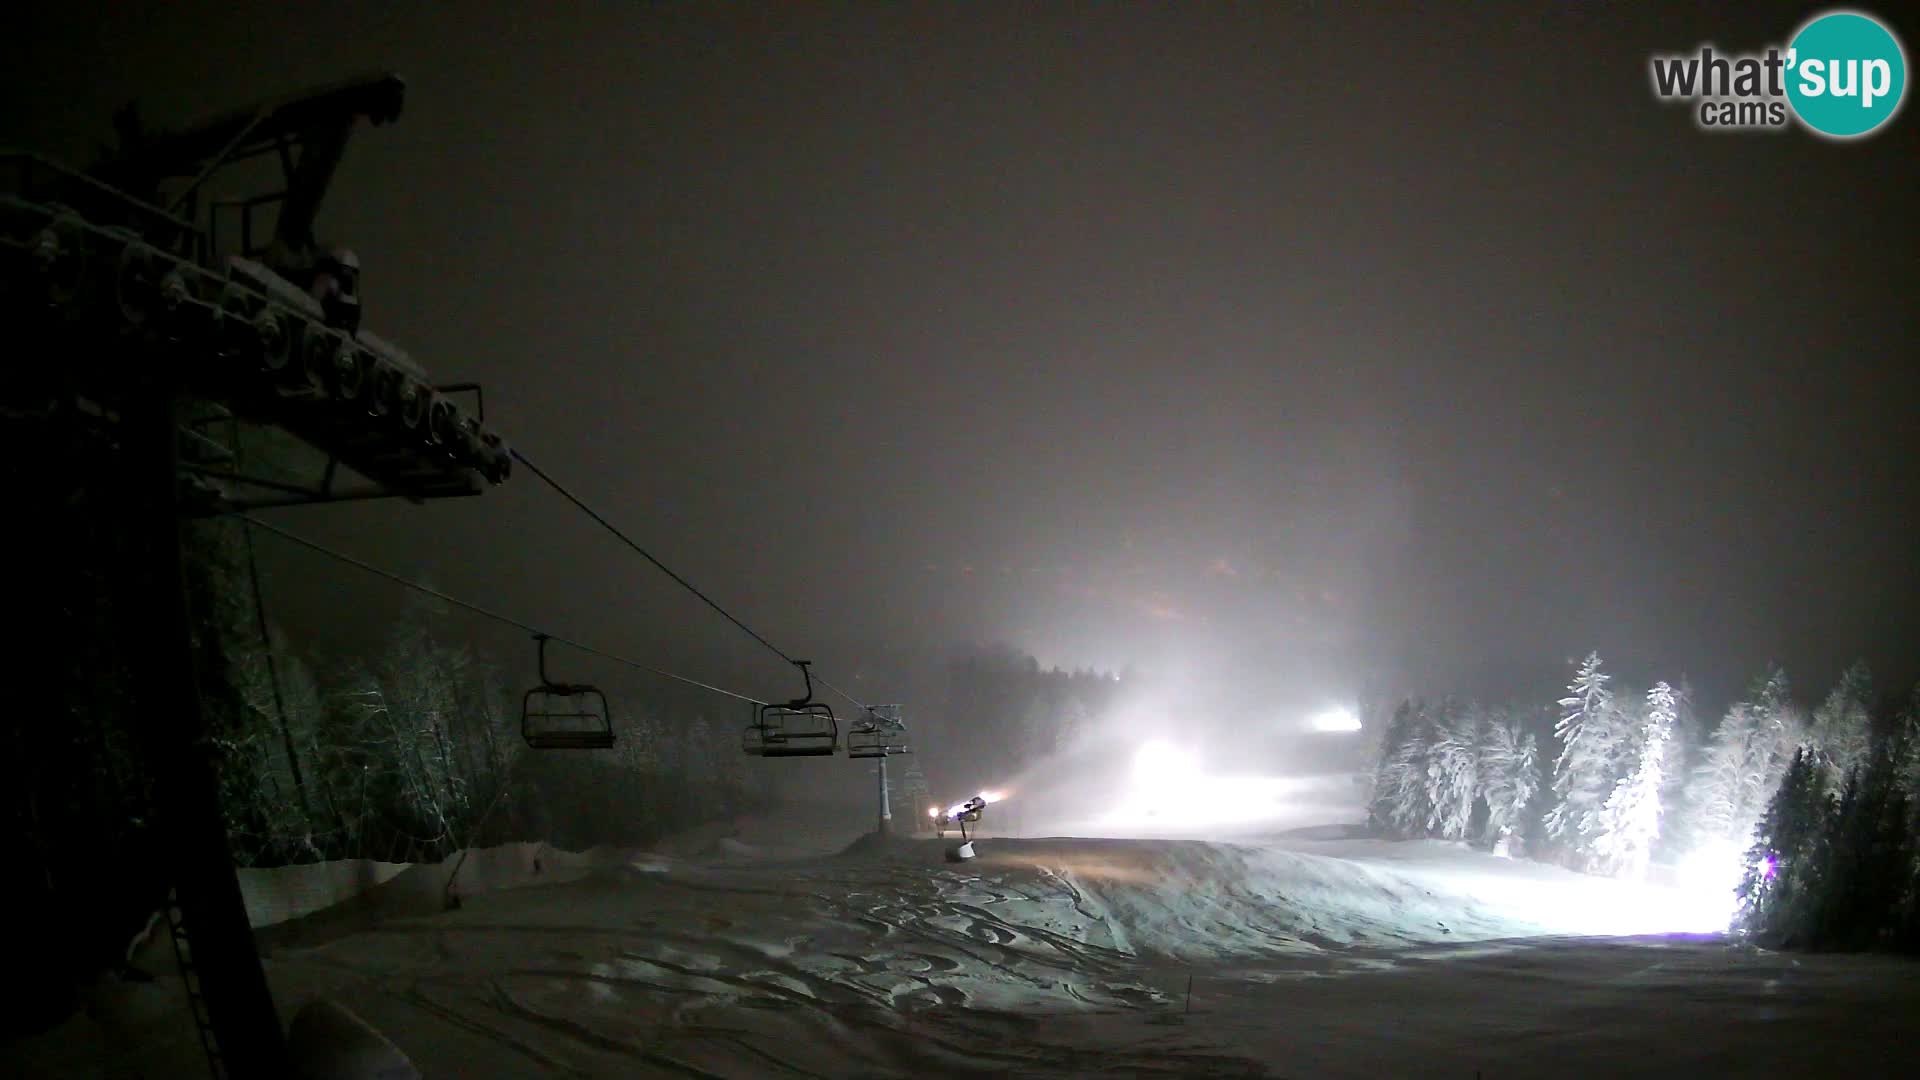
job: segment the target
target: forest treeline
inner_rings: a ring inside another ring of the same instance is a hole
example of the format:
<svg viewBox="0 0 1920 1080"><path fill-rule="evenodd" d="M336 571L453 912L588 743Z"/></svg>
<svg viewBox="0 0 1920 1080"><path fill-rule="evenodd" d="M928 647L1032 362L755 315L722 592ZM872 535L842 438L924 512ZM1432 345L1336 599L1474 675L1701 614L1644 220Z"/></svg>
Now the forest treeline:
<svg viewBox="0 0 1920 1080"><path fill-rule="evenodd" d="M1699 715L1688 687L1660 681L1643 691L1618 684L1595 653L1577 665L1563 696L1550 706L1504 707L1457 700L1403 701L1388 715L1369 720L1376 747L1369 822L1381 834L1395 838L1438 837L1555 862L1585 872L1627 877L1658 876L1726 889L1739 904L1733 927L1772 943L1827 948L1920 948L1920 691L1902 705L1876 708L1867 669L1855 664L1811 710L1795 700L1785 673L1774 668L1711 724Z"/></svg>
<svg viewBox="0 0 1920 1080"><path fill-rule="evenodd" d="M343 857L413 861L438 859L461 847L532 838L575 849L601 843L636 843L759 807L738 742L747 707L656 686L608 685L618 739L610 752L531 751L521 738L522 685L508 683L505 669L532 683L532 641L521 664L512 668L482 656L447 628L449 612L435 600L411 598L401 618L359 655L337 658L318 670L270 629L262 634L246 569L246 539L237 521L201 526L209 641L200 652L226 669L202 682L216 742L231 844L239 865L265 865Z"/></svg>
<svg viewBox="0 0 1920 1080"><path fill-rule="evenodd" d="M434 862L465 846L532 838L575 849L602 843L638 843L762 806L738 743L748 706L636 681L606 687L619 737L611 752L531 751L520 737L521 692L535 680L532 641L512 667L476 652L450 613L419 601L355 654L317 659L293 647L257 608L243 523L213 518L186 525L187 567L197 671L231 852L236 865L258 867L346 858ZM154 817L142 726L165 722L136 693L131 660L153 644L125 598L139 595L146 566L116 521L112 489L77 485L39 503L47 512L23 598L53 614L25 646L23 668L37 675L45 711L15 716L7 758L9 799L20 851L9 871L26 906L103 951L60 961L103 967L173 884Z"/></svg>
<svg viewBox="0 0 1920 1080"><path fill-rule="evenodd" d="M1118 699L1122 683L1116 674L1088 669L1043 668L1034 657L1003 645L975 649L949 664L942 761L947 769L964 768L972 771L974 782L991 783L1022 773L1032 762L1067 746L1091 724L1109 714Z"/></svg>

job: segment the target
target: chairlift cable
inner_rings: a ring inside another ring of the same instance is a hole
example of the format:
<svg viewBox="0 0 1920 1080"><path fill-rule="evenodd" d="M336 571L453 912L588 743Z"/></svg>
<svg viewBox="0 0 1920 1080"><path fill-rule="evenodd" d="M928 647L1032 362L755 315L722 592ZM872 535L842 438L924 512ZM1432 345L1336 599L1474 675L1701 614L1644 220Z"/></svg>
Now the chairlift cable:
<svg viewBox="0 0 1920 1080"><path fill-rule="evenodd" d="M371 574L537 636L541 635L576 649L650 674L754 705L766 704L759 699L645 664L620 655L590 646L572 638L542 630L526 622L450 595L423 583L412 580L324 546L280 527L245 514L234 513L229 515L248 525L263 529L315 552L356 567Z"/></svg>
<svg viewBox="0 0 1920 1080"><path fill-rule="evenodd" d="M528 459L517 449L511 449L512 456L556 492L590 517L610 533L704 603L788 664L797 662L792 657L754 630L652 554L568 489Z"/></svg>
<svg viewBox="0 0 1920 1080"><path fill-rule="evenodd" d="M871 707L862 702L823 677L816 674L812 678L823 687L838 695L863 712L872 712Z"/></svg>
<svg viewBox="0 0 1920 1080"><path fill-rule="evenodd" d="M510 449L512 456L538 478L670 578L782 660L790 664L798 664L796 660L723 607L648 551L550 475L529 460L517 449ZM813 674L811 679L864 712L871 712L869 706L819 675Z"/></svg>

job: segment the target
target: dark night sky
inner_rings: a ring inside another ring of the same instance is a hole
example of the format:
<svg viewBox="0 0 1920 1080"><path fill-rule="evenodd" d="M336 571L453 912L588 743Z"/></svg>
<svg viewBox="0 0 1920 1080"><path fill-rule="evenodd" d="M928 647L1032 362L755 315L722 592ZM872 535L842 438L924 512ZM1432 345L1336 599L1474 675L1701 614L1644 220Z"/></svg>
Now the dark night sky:
<svg viewBox="0 0 1920 1080"><path fill-rule="evenodd" d="M1915 213L1920 120L1910 105L1880 137L1842 146L1801 133L1710 137L1648 92L1648 53L1778 43L1814 8L1787 6L1447 5L1444 16L1327 6L736 8L618 4L404 6L161 4L44 5L7 58L3 140L72 156L105 139L112 108L134 97L162 124L385 66L409 78L408 111L396 127L360 132L323 211L322 231L361 253L368 324L442 377L480 380L507 435L793 652L812 653L881 698L926 691L925 667L963 640L1004 639L1054 663L1185 671L1225 706L1402 687L1549 699L1572 657L1596 647L1635 682L1689 673L1712 703L1778 660L1814 695L1855 655L1894 679L1920 674ZM784 696L777 665L746 662L735 638L524 476L476 501L281 511L288 527L566 631ZM284 617L321 636L396 601L344 572L281 551L269 565Z"/></svg>

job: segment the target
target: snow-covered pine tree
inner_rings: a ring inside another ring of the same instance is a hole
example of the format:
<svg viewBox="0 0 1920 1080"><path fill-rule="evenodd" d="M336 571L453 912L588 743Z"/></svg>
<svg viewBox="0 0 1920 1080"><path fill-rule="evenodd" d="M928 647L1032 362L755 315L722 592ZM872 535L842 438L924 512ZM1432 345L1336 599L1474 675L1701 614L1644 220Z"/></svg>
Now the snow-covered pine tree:
<svg viewBox="0 0 1920 1080"><path fill-rule="evenodd" d="M1737 811L1745 766L1759 729L1759 714L1750 702L1738 702L1730 707L1710 737L1701 762L1694 771L1688 794L1689 814L1696 845L1701 847L1735 840Z"/></svg>
<svg viewBox="0 0 1920 1080"><path fill-rule="evenodd" d="M1805 723L1788 696L1785 674L1776 668L1756 684L1749 700L1733 704L1710 739L1700 765L1695 769L1688 797L1695 849L1731 845L1744 850L1763 811L1778 787L1796 747Z"/></svg>
<svg viewBox="0 0 1920 1080"><path fill-rule="evenodd" d="M1423 704L1405 701L1396 709L1385 744L1383 755L1376 770L1370 816L1375 829L1390 837L1403 838L1423 835L1431 813L1426 784L1426 769L1433 739L1432 722Z"/></svg>
<svg viewBox="0 0 1920 1080"><path fill-rule="evenodd" d="M1695 694L1684 675L1674 690L1674 720L1662 770L1664 780L1660 802L1665 809L1660 837L1656 850L1675 854L1689 849L1692 838L1689 817L1682 811L1687 804L1687 790L1692 764L1698 757L1705 741L1705 734L1695 704Z"/></svg>
<svg viewBox="0 0 1920 1080"><path fill-rule="evenodd" d="M1843 673L1839 682L1812 715L1806 742L1823 774L1828 791L1839 790L1849 769L1866 762L1870 740L1869 702L1871 693L1870 676L1864 662L1856 662Z"/></svg>
<svg viewBox="0 0 1920 1080"><path fill-rule="evenodd" d="M1876 738L1864 765L1852 771L1828 822L1819 853L1824 856L1816 884L1818 895L1810 945L1823 948L1878 948L1897 942L1910 925L1911 892L1920 855L1920 835L1916 835L1911 779L1920 760L1920 713L1910 706L1891 727Z"/></svg>
<svg viewBox="0 0 1920 1080"><path fill-rule="evenodd" d="M1395 758L1411 726L1412 702L1403 700L1382 723L1380 732L1373 741L1371 757L1373 764L1368 779L1367 802L1370 828L1376 833L1391 834L1392 802L1399 779L1395 774Z"/></svg>
<svg viewBox="0 0 1920 1080"><path fill-rule="evenodd" d="M1781 782L1806 729L1806 717L1791 700L1787 678L1782 669L1772 668L1754 695L1757 724L1755 738L1749 745L1737 801L1734 810L1736 832L1729 838L1745 844Z"/></svg>
<svg viewBox="0 0 1920 1080"><path fill-rule="evenodd" d="M1597 819L1597 831L1593 839L1594 850L1605 865L1619 877L1643 878L1653 843L1659 837L1662 808L1660 798L1664 783L1665 752L1676 720L1675 693L1665 681L1656 683L1647 695L1637 760L1628 774L1619 780Z"/></svg>
<svg viewBox="0 0 1920 1080"><path fill-rule="evenodd" d="M1812 930L1825 858L1821 854L1832 813L1822 778L1823 768L1810 750L1797 750L1756 831L1755 843L1747 852L1743 877L1736 890L1740 908L1734 919L1736 928L1775 940L1803 938Z"/></svg>
<svg viewBox="0 0 1920 1080"><path fill-rule="evenodd" d="M1524 732L1518 720L1502 715L1491 716L1481 745L1479 775L1489 811L1485 840L1499 856L1511 853L1527 807L1538 790L1537 744L1533 733Z"/></svg>
<svg viewBox="0 0 1920 1080"><path fill-rule="evenodd" d="M1599 655L1594 651L1579 666L1565 696L1559 702L1562 712L1554 731L1562 743L1553 778L1555 804L1546 817L1547 834L1575 864L1584 864L1592 854L1591 841L1599 814L1612 790L1616 714Z"/></svg>
<svg viewBox="0 0 1920 1080"><path fill-rule="evenodd" d="M1479 792L1478 769L1478 710L1450 700L1443 703L1433 726L1433 739L1425 761L1426 802L1428 809L1427 832L1445 839L1463 839L1467 837L1475 800Z"/></svg>

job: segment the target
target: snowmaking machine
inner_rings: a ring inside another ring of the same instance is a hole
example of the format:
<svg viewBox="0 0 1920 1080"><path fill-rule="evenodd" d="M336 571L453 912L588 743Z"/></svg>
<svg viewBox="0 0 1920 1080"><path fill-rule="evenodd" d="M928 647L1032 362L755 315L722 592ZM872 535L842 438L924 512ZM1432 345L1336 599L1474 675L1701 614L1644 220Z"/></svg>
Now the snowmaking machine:
<svg viewBox="0 0 1920 1080"><path fill-rule="evenodd" d="M981 793L961 803L948 808L936 815L938 835L944 836L944 829L949 824L957 825L961 833L962 843L947 850L947 861L958 862L969 860L975 857L973 839L966 826L976 824L981 820L984 809L997 798L987 793Z"/></svg>

